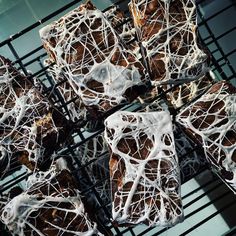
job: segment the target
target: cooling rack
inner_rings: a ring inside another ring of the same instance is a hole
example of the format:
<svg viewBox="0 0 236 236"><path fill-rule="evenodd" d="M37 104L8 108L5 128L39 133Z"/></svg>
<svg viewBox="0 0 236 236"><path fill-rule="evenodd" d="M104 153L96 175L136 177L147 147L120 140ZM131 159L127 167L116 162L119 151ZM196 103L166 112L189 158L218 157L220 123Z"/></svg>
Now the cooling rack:
<svg viewBox="0 0 236 236"><path fill-rule="evenodd" d="M74 122L75 130L73 134L74 142L58 152L57 158L62 156L67 158L71 164L73 173L83 185L82 195L87 196L94 195L96 200L95 213L101 230L108 235L135 235L139 236L146 235L194 235L201 226L206 224L210 227L214 227L214 217L227 211L234 206L236 202L232 193L218 177L209 171L208 166L204 166L196 173L189 178L182 181L183 186L190 181L195 181L197 184L182 196L184 204L185 218L184 222L172 228L156 228L142 226L130 227L117 227L111 220L110 210L111 202L105 202L101 199L97 190L100 182L93 182L87 171L91 164L97 161L92 159L87 163L82 163L75 151L78 147L103 132L103 126L97 126L96 130L91 127L89 117L88 120L81 122ZM226 3L220 5L218 0L213 1L205 0L197 0L198 23L201 41L207 46L211 54L211 67L218 80L224 79L236 86L236 47L229 48L225 45L230 35L236 34L236 23L230 18L226 28L223 26L221 31L215 30L217 23L222 22L222 17L226 17L229 11L236 11L236 3L234 0L224 1ZM9 51L12 56L14 65L31 79L37 77L43 85L43 91L44 95L50 97L54 104L70 119L70 115L68 111L68 105L76 101L76 97L70 100L65 102L61 96L57 88L63 81L56 83L51 77L48 71L49 67L44 65L44 60L48 57L41 44L21 55L16 42L20 40L27 42L29 35L33 30L41 28L43 24L47 24L51 22L53 18L59 15L80 4L81 0L74 0L40 20L32 24L8 38L0 43L0 50ZM24 181L31 173L24 171L20 171L0 183L0 194L3 194L14 186ZM190 224L189 220L206 209L211 206L215 206L216 210L212 213L208 215L203 215L202 219ZM138 103L134 102L110 111L106 116L114 112L118 109L137 111L140 107ZM232 235L236 234L236 228L232 228L236 223L227 219L226 222L231 229L223 235ZM114 5L121 5L128 15L127 1L121 0L119 1L114 1ZM194 209L192 206L205 198L209 199L203 204L199 204ZM7 233L1 224L0 231L0 235L7 235ZM215 9L211 14L208 14L209 5ZM107 221L105 222L99 216L102 211ZM173 116L177 114L179 109L172 111ZM163 97L163 92L155 98L157 99ZM200 147L195 146L192 152ZM108 154L103 153L99 158ZM110 7L103 10L107 11Z"/></svg>

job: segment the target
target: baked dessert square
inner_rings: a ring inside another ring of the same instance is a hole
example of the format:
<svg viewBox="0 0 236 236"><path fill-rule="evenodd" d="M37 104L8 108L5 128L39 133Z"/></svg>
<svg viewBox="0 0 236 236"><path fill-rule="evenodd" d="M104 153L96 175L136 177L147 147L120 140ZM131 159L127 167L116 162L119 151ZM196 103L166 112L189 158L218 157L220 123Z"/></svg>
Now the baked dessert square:
<svg viewBox="0 0 236 236"><path fill-rule="evenodd" d="M46 178L36 182L26 191L12 199L1 211L1 220L8 228L13 235L25 235L23 236L40 235L50 236L59 235L101 235L97 229L96 223L92 222L85 211L83 203L82 204L76 182L67 170L63 170L56 174L52 173L44 176Z"/></svg>
<svg viewBox="0 0 236 236"><path fill-rule="evenodd" d="M40 30L40 34L43 44L49 55L51 60L59 66L76 93L80 98L92 116L96 118L114 107L131 101L146 89L148 82L148 78L143 66L132 52L126 48L115 30L102 12L94 7L91 2L87 2L64 16L60 19L45 27Z"/></svg>
<svg viewBox="0 0 236 236"><path fill-rule="evenodd" d="M181 111L177 118L177 122L182 125L189 136L193 140L204 147L206 157L213 170L223 178L231 187L236 188L236 182L235 178L236 174L236 122L235 115L236 111L235 107L236 97L236 88L228 82L222 81L215 84L201 97L192 104Z"/></svg>
<svg viewBox="0 0 236 236"><path fill-rule="evenodd" d="M144 223L150 226L171 226L182 220L183 213L180 192L180 180L178 162L175 147L171 119L169 113L164 111L156 112L137 113L125 111L121 111L113 114L105 120L105 136L111 153L110 160L110 171L112 194L112 215L114 220L120 225L128 225Z"/></svg>
<svg viewBox="0 0 236 236"><path fill-rule="evenodd" d="M63 115L54 107L50 104L49 100L40 93L27 78L14 68L9 60L1 56L0 59L0 121L0 149L2 158L9 163L15 160L18 160L29 168L32 169L36 168L43 169L49 168L53 153L62 145L69 135L70 125Z"/></svg>
<svg viewBox="0 0 236 236"><path fill-rule="evenodd" d="M203 77L208 70L208 55L199 44L197 34L196 9L196 5L194 0L172 0L168 1L158 0L131 0L129 6L131 14L132 15L138 38L141 43L145 53L151 76L152 85L184 83Z"/></svg>

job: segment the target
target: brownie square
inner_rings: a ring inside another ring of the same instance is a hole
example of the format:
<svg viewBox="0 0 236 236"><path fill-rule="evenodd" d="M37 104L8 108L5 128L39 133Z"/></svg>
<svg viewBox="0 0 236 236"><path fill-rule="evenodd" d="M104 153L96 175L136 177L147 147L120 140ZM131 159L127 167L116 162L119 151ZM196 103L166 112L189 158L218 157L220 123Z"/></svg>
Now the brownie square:
<svg viewBox="0 0 236 236"><path fill-rule="evenodd" d="M145 52L147 61L150 69L151 79L153 85L167 84L184 83L200 78L209 70L208 65L208 55L198 43L196 13L196 6L194 0L172 0L168 1L156 0L147 0L143 1L135 0L131 0L129 6L139 40L140 41Z"/></svg>
<svg viewBox="0 0 236 236"><path fill-rule="evenodd" d="M4 165L11 170L11 162L19 161L32 170L36 168L42 169L49 168L52 160L52 155L65 141L69 135L70 125L66 119L55 107L51 105L50 101L41 94L27 78L14 68L9 60L1 56L0 57L0 80L1 78L0 88L0 145L2 161L10 164Z"/></svg>
<svg viewBox="0 0 236 236"><path fill-rule="evenodd" d="M39 235L51 236L60 235L66 235L70 236L82 234L91 235L102 235L97 231L96 224L89 219L82 203L80 197L76 182L67 170L63 170L58 173L53 173L46 175L44 179L37 181L24 192L14 198L2 209L0 217L2 221L14 235L26 235L24 236Z"/></svg>
<svg viewBox="0 0 236 236"><path fill-rule="evenodd" d="M105 120L105 137L108 143L111 155L110 158L110 172L112 192L112 215L114 220L120 225L125 225L144 223L150 226L171 226L182 220L183 213L180 192L180 181L178 161L176 154L171 120L168 112L163 111L159 112L136 113L124 111L120 111L112 115Z"/></svg>
<svg viewBox="0 0 236 236"><path fill-rule="evenodd" d="M202 96L192 104L181 111L177 118L177 122L183 126L189 137L204 148L206 157L213 170L221 176L228 184L234 188L236 188L235 180L236 168L236 121L235 116L236 88L226 81L222 81L215 84Z"/></svg>
<svg viewBox="0 0 236 236"><path fill-rule="evenodd" d="M145 69L131 50L127 50L125 45L118 35L116 31L103 13L97 9L89 2L78 7L58 20L40 30L40 34L43 44L49 55L51 60L59 66L76 93L80 98L92 116L96 118L114 107L131 101L146 89L148 82L148 78Z"/></svg>

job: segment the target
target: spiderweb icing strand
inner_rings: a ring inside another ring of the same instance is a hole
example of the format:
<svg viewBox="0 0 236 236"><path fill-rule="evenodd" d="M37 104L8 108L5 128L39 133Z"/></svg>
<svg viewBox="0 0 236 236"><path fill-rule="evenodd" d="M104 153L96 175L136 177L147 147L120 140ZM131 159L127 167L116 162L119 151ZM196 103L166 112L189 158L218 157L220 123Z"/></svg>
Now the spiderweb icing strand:
<svg viewBox="0 0 236 236"><path fill-rule="evenodd" d="M114 220L121 224L136 224L143 222L148 225L154 225L169 226L181 221L182 207L180 197L178 163L174 146L172 130L170 118L167 112L136 113L126 112L117 112L105 120L105 137L111 151L110 168L110 172L112 184L112 196L113 200L112 209L112 213Z"/></svg>
<svg viewBox="0 0 236 236"><path fill-rule="evenodd" d="M62 70L70 84L93 115L95 115L99 112L104 112L121 103L134 99L136 95L135 92L130 94L129 90L136 86L143 86L146 82L147 78L143 67L136 57L131 52L126 50L109 21L105 17L102 12L96 9L88 3L74 10L63 17L58 21L42 29L40 33L43 43L50 56Z"/></svg>
<svg viewBox="0 0 236 236"><path fill-rule="evenodd" d="M87 116L87 111L82 102L71 86L68 82L61 70L57 65L53 65L55 66L50 67L49 72L53 79L55 84L57 84L57 88L61 97L66 104L69 114L71 120L75 122L76 121L85 120ZM48 63L48 60L45 60L45 63Z"/></svg>
<svg viewBox="0 0 236 236"><path fill-rule="evenodd" d="M182 129L181 129L177 126L175 126L174 132L176 151L179 158L179 163L181 176L181 180L184 182L190 178L195 174L199 172L199 171L206 163L206 161L204 151L197 149L196 148L193 144L192 140L186 135L185 134Z"/></svg>
<svg viewBox="0 0 236 236"><path fill-rule="evenodd" d="M134 23L139 39L145 49L147 58L151 72L153 85L159 85L165 83L185 82L199 78L205 75L208 70L207 59L207 55L198 45L195 0L145 0L131 0L130 5L130 10L133 17Z"/></svg>
<svg viewBox="0 0 236 236"><path fill-rule="evenodd" d="M231 185L235 188L236 174L236 138L236 123L235 114L236 91L234 87L225 81L217 83L205 94L194 103L181 112L177 117L177 121L186 128L187 133L193 138L203 145L207 159L211 164L214 170L218 173Z"/></svg>
<svg viewBox="0 0 236 236"><path fill-rule="evenodd" d="M78 156L80 160L82 165L87 165L85 164L90 163L86 168L87 171L91 179L91 180L94 184L97 183L96 185L96 189L98 193L104 204L109 202L111 201L110 196L110 185L109 168L108 164L109 160L109 157L107 145L104 138L104 134L102 133L84 143L84 144L80 145L76 151L76 155Z"/></svg>
<svg viewBox="0 0 236 236"><path fill-rule="evenodd" d="M37 182L29 188L29 190L13 198L4 208L1 214L1 219L7 226L14 235L27 236L40 235L38 236L53 235L57 236L62 235L74 235L87 236L95 234L97 235L101 235L96 228L96 224L91 221L86 214L78 192L68 172L64 170L60 173L47 178L42 181Z"/></svg>

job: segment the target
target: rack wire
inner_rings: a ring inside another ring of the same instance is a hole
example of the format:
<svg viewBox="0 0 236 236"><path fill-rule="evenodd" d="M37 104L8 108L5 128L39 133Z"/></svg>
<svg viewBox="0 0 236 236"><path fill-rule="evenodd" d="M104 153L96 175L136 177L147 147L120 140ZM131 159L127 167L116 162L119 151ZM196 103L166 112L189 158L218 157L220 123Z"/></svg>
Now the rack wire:
<svg viewBox="0 0 236 236"><path fill-rule="evenodd" d="M9 50L14 58L13 64L31 79L37 77L43 85L45 96L49 96L56 106L69 118L70 117L67 106L75 101L76 97L65 103L57 89L58 85L64 81L55 84L48 71L49 66L44 66L44 60L48 57L42 45L40 45L21 56L14 42L20 38L27 40L28 34L33 30L45 23L50 23L53 17L67 11L72 7L77 7L82 0L74 0L40 20L30 25L21 31L13 35L0 43L0 49ZM77 143L69 144L66 147L58 152L58 157L65 156L72 161L77 162L73 171L75 175L79 172L88 187L84 188L82 192L85 196L91 194L95 196L97 203L95 215L98 215L100 211L103 211L108 221L106 227L98 216L99 226L104 233L108 235L130 235L134 236L151 235L160 235L171 230L168 228L156 228L140 226L132 227L118 227L111 222L111 217L109 209L111 202L104 203L97 191L97 187L99 183L93 183L87 171L87 167L97 160L92 160L85 164L81 164L80 158L73 158L76 156L75 149L104 131L102 127L94 132L88 132L85 127L89 120L83 122L74 124L76 128L73 136ZM218 10L213 14L209 16L204 15L204 10L205 6L209 0L198 0L197 5L198 21L200 36L204 45L207 46L212 56L211 61L211 67L218 79L223 79L231 82L236 86L236 70L231 61L232 56L236 56L236 47L226 53L221 43L229 34L236 33L236 24L232 27L217 35L211 28L211 22L218 18L230 9L236 9L236 2L233 0L229 1L229 4ZM206 165L198 173L190 177L199 180L200 185L183 196L184 206L185 211L198 201L221 188L221 194L213 197L208 202L185 215L186 220L213 204L215 204L226 197L232 199L221 206L213 213L207 216L189 228L187 223L185 229L178 235L187 235L212 219L234 205L236 202L231 195L232 194L218 178L210 173ZM28 177L31 173L23 172L4 182L4 185L0 186L0 194L2 194ZM126 109L134 111L139 110L139 104L132 102L116 109ZM1 226L0 228L0 235L8 235ZM115 5L124 4L125 0L115 1ZM209 175L208 181L202 181L202 176ZM236 230L235 228L224 235L232 235ZM28 72L32 66L35 68L34 73ZM196 194L202 189L206 190L200 194ZM183 183L189 181L189 179L185 179ZM186 203L186 199L193 199ZM157 98L164 96L161 93ZM173 113L178 113L178 110L174 110ZM115 111L114 109L106 116ZM109 7L102 11L107 11ZM106 155L106 152L101 155Z"/></svg>

